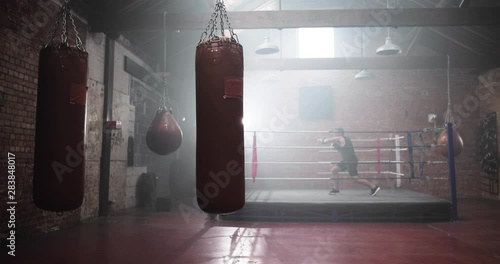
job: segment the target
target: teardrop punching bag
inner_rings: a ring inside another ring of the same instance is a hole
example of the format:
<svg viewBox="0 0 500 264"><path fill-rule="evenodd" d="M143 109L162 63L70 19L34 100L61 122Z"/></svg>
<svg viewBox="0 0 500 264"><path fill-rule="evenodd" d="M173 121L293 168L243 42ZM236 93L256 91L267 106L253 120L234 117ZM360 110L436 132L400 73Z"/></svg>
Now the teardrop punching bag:
<svg viewBox="0 0 500 264"><path fill-rule="evenodd" d="M244 206L245 196L244 153L243 149L244 135L242 119L243 115L243 47L233 38L212 36L199 43L196 49L196 113L197 117L196 156L196 179L197 201L200 208L207 213L218 214L230 213L238 210Z"/></svg>
<svg viewBox="0 0 500 264"><path fill-rule="evenodd" d="M445 129L441 131L436 141L437 145L435 151L444 157L448 157L448 148L449 148L448 144L449 140L448 135L448 127L452 127L452 140L454 149L453 150L453 156L456 156L460 154L463 148L464 144L462 139L457 130L453 128L454 126L454 120L453 116L452 107L450 87L450 57L448 54L447 59L447 88L448 102L447 109L444 122L445 122Z"/></svg>
<svg viewBox="0 0 500 264"><path fill-rule="evenodd" d="M182 142L183 135L181 130L178 124L172 115L171 111L170 111L165 108L160 108L157 113L147 132L146 137L147 146L154 152L160 155L167 155L177 150L180 146Z"/></svg>
<svg viewBox="0 0 500 264"><path fill-rule="evenodd" d="M33 198L36 206L45 210L59 212L76 209L82 204L84 193L85 159L84 145L86 97L88 68L88 53L76 47L71 47L66 44L51 44L41 50L39 58L35 144L33 187Z"/></svg>
<svg viewBox="0 0 500 264"><path fill-rule="evenodd" d="M436 152L443 156L444 157L448 157L448 140L447 129L444 129L439 135L437 139L437 143ZM456 156L460 154L463 149L464 144L462 139L456 129L453 129L452 134L453 132L453 138L454 156Z"/></svg>

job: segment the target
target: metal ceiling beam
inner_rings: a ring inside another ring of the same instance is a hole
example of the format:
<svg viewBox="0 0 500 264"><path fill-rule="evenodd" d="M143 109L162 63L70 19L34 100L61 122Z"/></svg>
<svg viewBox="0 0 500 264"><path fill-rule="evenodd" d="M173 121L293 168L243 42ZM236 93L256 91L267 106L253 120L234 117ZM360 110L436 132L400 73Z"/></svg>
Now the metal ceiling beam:
<svg viewBox="0 0 500 264"><path fill-rule="evenodd" d="M398 56L396 57L361 57L339 58L320 58L302 59L294 58L272 59L249 59L245 60L245 70L254 71L287 70L333 70L362 69L443 69L447 68L447 56L432 56L424 57L410 56L408 57ZM500 58L473 56L450 56L450 68L481 69L488 69L500 66Z"/></svg>
<svg viewBox="0 0 500 264"><path fill-rule="evenodd" d="M240 29L292 28L305 27L380 27L449 26L500 26L500 8L484 7L476 8L419 8L392 10L388 9L327 10L311 10L261 11L227 12L233 29ZM162 14L147 15L140 14L121 17L114 17L99 26L93 28L94 31L158 31L162 29L163 21ZM205 29L211 16L211 13L185 13L181 14L167 14L167 28L174 30L196 30Z"/></svg>
<svg viewBox="0 0 500 264"><path fill-rule="evenodd" d="M468 8L470 4L471 0L462 0L459 6L461 8Z"/></svg>

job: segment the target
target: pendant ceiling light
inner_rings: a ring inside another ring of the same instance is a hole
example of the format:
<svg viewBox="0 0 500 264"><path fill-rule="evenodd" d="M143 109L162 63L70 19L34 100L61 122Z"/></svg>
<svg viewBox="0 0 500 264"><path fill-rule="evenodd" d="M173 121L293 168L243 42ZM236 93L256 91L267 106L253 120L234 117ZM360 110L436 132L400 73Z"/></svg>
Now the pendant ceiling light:
<svg viewBox="0 0 500 264"><path fill-rule="evenodd" d="M258 45L255 51L255 53L261 55L265 55L277 53L281 50L280 49L277 45L271 43L270 40L271 33L271 29L269 29L269 36L264 37L264 41L262 44ZM281 12L281 0L279 2L279 9Z"/></svg>
<svg viewBox="0 0 500 264"><path fill-rule="evenodd" d="M365 80L370 79L372 78L372 74L367 70L366 69L362 69L361 71L356 74L354 78L358 80ZM361 56L363 59L364 55L364 34L364 30L362 30L361 41Z"/></svg>
<svg viewBox="0 0 500 264"><path fill-rule="evenodd" d="M395 55L401 53L401 48L397 45L393 43L392 42L390 35L390 28L388 28L387 31L388 31L388 35L386 38L385 44L376 49L376 53L379 55Z"/></svg>
<svg viewBox="0 0 500 264"><path fill-rule="evenodd" d="M371 73L368 70L364 69L362 70L355 75L355 79L360 80L364 80L371 79L373 77Z"/></svg>
<svg viewBox="0 0 500 264"><path fill-rule="evenodd" d="M390 27L388 27L387 30L387 36L385 40L385 44L376 49L376 53L379 55L395 55L401 53L401 48L397 45L393 43L392 42L390 35ZM389 2L388 0L387 3L387 9L390 9Z"/></svg>
<svg viewBox="0 0 500 264"><path fill-rule="evenodd" d="M270 42L270 38L267 36L264 38L264 42L262 44L258 45L255 51L256 54L264 55L277 53L280 50L278 46Z"/></svg>

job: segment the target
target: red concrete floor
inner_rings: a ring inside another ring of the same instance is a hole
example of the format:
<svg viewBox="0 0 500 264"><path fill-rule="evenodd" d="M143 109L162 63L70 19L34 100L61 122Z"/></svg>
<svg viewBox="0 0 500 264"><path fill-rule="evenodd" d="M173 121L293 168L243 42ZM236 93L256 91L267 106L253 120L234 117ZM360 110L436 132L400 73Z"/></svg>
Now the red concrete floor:
<svg viewBox="0 0 500 264"><path fill-rule="evenodd" d="M24 241L18 241L17 257L10 257L0 263L97 263L236 263L241 264L274 263L298 263L302 264L329 263L347 264L380 263L388 264L397 263L453 264L462 263L478 264L483 263L500 263L500 201L484 200L461 200L459 204L459 216L461 220L457 222L417 223L301 223L209 221L205 216L188 209L182 213L178 211L166 212L129 212L125 214L101 219L72 228L43 235Z"/></svg>

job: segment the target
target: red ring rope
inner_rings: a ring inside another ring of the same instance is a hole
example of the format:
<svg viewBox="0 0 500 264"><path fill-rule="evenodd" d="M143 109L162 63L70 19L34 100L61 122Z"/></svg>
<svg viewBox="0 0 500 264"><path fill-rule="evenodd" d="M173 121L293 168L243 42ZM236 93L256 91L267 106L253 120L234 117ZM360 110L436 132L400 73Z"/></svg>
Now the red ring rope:
<svg viewBox="0 0 500 264"><path fill-rule="evenodd" d="M257 159L257 154L256 137L256 132L254 132L253 139L253 143L252 166L252 179L254 183L256 178L257 172L257 166L258 168Z"/></svg>
<svg viewBox="0 0 500 264"><path fill-rule="evenodd" d="M381 146L381 142L380 138L378 138L377 143L377 162L378 160L377 168L377 172L380 173L381 171L381 162L380 164L381 158L381 152L380 148Z"/></svg>

